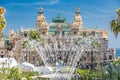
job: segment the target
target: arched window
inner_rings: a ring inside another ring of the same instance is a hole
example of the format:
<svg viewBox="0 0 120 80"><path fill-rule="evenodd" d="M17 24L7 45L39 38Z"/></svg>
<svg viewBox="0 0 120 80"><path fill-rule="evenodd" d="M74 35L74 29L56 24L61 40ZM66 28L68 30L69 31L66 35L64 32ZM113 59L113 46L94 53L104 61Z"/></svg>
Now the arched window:
<svg viewBox="0 0 120 80"><path fill-rule="evenodd" d="M33 56L33 61L35 61L35 56Z"/></svg>
<svg viewBox="0 0 120 80"><path fill-rule="evenodd" d="M74 30L74 34L77 34L76 30L75 32Z"/></svg>
<svg viewBox="0 0 120 80"><path fill-rule="evenodd" d="M43 36L45 33L46 32L42 32Z"/></svg>
<svg viewBox="0 0 120 80"><path fill-rule="evenodd" d="M112 60L112 55L109 55L109 59Z"/></svg>
<svg viewBox="0 0 120 80"><path fill-rule="evenodd" d="M27 32L24 32L24 37L27 37Z"/></svg>
<svg viewBox="0 0 120 80"><path fill-rule="evenodd" d="M92 31L92 35L95 35L95 31Z"/></svg>

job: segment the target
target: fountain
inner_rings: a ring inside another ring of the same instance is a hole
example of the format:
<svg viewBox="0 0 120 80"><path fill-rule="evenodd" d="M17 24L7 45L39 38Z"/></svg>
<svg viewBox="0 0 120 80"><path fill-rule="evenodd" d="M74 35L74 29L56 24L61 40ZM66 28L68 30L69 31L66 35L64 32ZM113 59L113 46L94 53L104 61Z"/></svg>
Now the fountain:
<svg viewBox="0 0 120 80"><path fill-rule="evenodd" d="M98 43L98 37L93 36L81 37L77 38L77 36L68 35L70 36L68 36L64 35L66 36L62 36L56 37L57 36L48 37L44 38L44 45L40 45L39 42L38 42L34 40L30 40L29 42L36 50L40 55L42 60L43 60L44 64L44 66L51 72L48 74L46 74L41 77L44 77L50 78L50 80L71 80L76 69L77 63L81 57L85 53L85 49L89 49L91 45L92 43L93 45L93 42L97 41ZM49 38L50 42L48 40Z"/></svg>

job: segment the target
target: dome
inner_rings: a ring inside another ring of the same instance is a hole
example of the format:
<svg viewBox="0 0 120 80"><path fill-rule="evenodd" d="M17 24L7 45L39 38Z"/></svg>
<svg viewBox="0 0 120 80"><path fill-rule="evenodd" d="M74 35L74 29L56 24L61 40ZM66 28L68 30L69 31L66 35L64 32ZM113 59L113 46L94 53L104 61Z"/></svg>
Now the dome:
<svg viewBox="0 0 120 80"><path fill-rule="evenodd" d="M57 17L52 19L52 23L49 24L49 27L59 27L57 26L62 27L69 27L69 25L70 24L66 23L66 19L63 19L59 14Z"/></svg>
<svg viewBox="0 0 120 80"><path fill-rule="evenodd" d="M70 25L66 22L66 19L63 19L59 14L57 17L52 19L52 23L49 24L49 31L52 32L56 31L58 27L59 28L60 28L64 31L68 31L69 33L70 29Z"/></svg>

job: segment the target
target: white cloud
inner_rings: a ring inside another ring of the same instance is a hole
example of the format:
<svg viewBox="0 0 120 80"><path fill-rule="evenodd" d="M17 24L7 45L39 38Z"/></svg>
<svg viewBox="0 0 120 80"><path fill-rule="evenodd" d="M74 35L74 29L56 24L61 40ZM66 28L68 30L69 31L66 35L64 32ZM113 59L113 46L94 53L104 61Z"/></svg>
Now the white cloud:
<svg viewBox="0 0 120 80"><path fill-rule="evenodd" d="M64 4L59 2L61 1L57 0L49 0L47 1L41 1L29 3L10 3L7 5L16 6L30 6L43 5L51 5L60 4Z"/></svg>
<svg viewBox="0 0 120 80"><path fill-rule="evenodd" d="M74 15L74 13L65 11L58 10L50 9L43 9L46 11L52 12L65 14Z"/></svg>
<svg viewBox="0 0 120 80"><path fill-rule="evenodd" d="M109 17L109 14L107 13L102 13L104 12L96 14L91 12L91 13L86 11L82 11L83 15L86 15L87 17L98 18L105 18Z"/></svg>
<svg viewBox="0 0 120 80"><path fill-rule="evenodd" d="M52 5L60 3L59 2L59 0L52 0L48 3Z"/></svg>

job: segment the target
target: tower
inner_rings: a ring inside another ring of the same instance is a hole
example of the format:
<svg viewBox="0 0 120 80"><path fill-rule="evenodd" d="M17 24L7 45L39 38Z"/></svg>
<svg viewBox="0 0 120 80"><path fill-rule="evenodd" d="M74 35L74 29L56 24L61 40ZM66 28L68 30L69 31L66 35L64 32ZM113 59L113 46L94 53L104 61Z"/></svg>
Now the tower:
<svg viewBox="0 0 120 80"><path fill-rule="evenodd" d="M42 35L48 35L48 23L47 23L43 14L43 10L44 9L40 8L38 13L40 14L38 15L36 24L37 30L39 30L40 31Z"/></svg>
<svg viewBox="0 0 120 80"><path fill-rule="evenodd" d="M82 19L80 15L80 10L81 9L77 8L75 13L76 15L75 14L74 20L71 25L71 34L73 34L77 35L78 34L80 29L82 28L82 23L83 25Z"/></svg>

